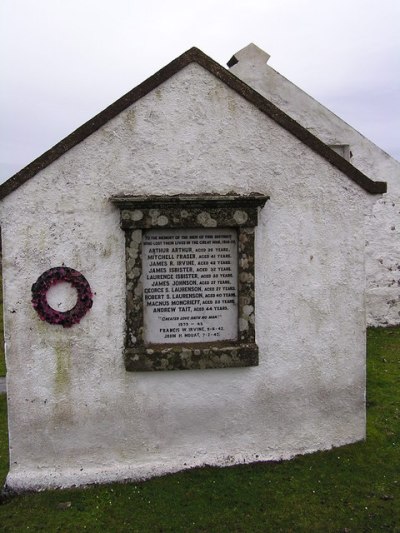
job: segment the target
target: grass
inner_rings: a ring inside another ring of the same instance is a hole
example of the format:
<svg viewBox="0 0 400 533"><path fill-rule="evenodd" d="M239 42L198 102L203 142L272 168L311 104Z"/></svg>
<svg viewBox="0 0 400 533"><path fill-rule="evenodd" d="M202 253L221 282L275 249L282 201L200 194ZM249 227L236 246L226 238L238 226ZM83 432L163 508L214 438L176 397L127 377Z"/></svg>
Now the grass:
<svg viewBox="0 0 400 533"><path fill-rule="evenodd" d="M386 330L369 330L368 335L368 424L367 441L278 463L262 463L225 468L202 468L134 484L101 486L89 488L21 495L6 500L0 507L0 530L13 533L21 531L72 532L90 531L115 532L335 532L400 531L400 327ZM1 399L1 422L0 475L4 477L7 470L5 404L4 395Z"/></svg>

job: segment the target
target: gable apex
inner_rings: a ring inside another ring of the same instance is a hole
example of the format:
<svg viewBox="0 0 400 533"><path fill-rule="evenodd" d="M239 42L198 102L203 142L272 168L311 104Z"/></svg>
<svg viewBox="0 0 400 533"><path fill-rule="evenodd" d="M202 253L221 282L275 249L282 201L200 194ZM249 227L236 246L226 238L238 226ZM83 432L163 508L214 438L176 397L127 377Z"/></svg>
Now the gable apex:
<svg viewBox="0 0 400 533"><path fill-rule="evenodd" d="M10 178L0 185L0 200L4 198L49 165L100 128L109 121L163 83L191 63L195 62L212 74L281 126L291 133L315 152L320 155L365 190L372 194L386 193L386 182L373 181L343 158L267 99L196 47L192 47L99 113L85 123ZM267 62L269 56L255 45L250 44L230 59L238 62L236 56L243 52L254 52L258 58Z"/></svg>

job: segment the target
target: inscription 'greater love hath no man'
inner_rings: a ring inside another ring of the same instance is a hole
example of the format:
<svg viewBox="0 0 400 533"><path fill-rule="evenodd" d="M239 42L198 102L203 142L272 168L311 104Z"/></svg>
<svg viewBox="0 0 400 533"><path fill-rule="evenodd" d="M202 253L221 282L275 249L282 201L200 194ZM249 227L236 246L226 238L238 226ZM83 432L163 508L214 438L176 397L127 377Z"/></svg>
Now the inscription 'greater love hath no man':
<svg viewBox="0 0 400 533"><path fill-rule="evenodd" d="M237 339L238 307L237 260L237 232L233 228L195 229L161 229L145 231L143 237L144 336L145 343L163 344L174 343L211 342Z"/></svg>

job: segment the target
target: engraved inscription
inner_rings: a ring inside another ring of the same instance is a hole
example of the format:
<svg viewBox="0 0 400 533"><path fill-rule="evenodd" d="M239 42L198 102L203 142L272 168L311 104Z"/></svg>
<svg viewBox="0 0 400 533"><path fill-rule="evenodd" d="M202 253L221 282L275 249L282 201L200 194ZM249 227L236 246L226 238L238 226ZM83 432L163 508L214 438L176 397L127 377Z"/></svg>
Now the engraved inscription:
<svg viewBox="0 0 400 533"><path fill-rule="evenodd" d="M144 231L143 238L144 338L146 344L170 344L211 342L238 339L238 281L237 230L229 228L207 229L201 228L183 229L160 229Z"/></svg>

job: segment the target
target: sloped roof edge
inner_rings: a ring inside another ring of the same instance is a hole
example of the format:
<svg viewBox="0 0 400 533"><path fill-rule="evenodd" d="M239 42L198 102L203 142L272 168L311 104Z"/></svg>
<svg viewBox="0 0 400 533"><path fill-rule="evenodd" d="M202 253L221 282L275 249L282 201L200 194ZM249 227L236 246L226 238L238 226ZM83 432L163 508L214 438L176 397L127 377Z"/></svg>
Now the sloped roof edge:
<svg viewBox="0 0 400 533"><path fill-rule="evenodd" d="M190 63L195 62L207 70L300 140L314 151L319 154L340 170L361 187L371 194L385 193L387 189L387 182L373 181L326 145L302 126L273 104L267 99L197 48L193 47L171 62L85 123L6 181L0 187L0 199L4 198L16 189L69 150L89 136L128 107L157 87Z"/></svg>

